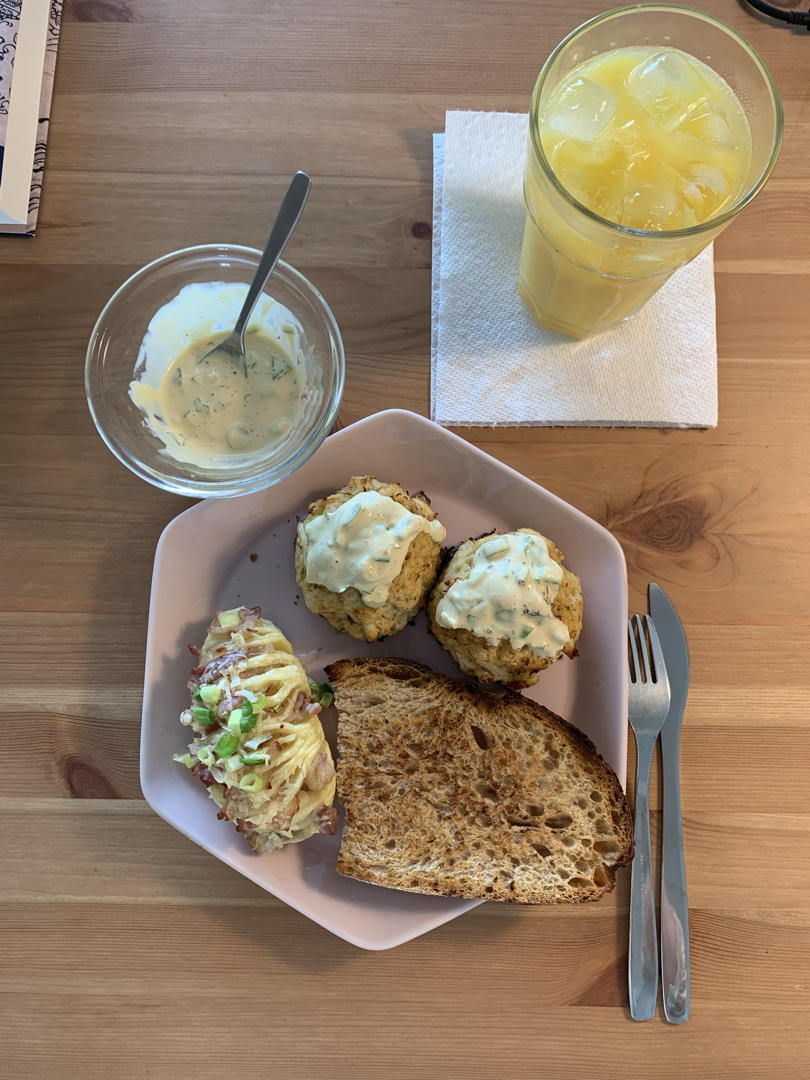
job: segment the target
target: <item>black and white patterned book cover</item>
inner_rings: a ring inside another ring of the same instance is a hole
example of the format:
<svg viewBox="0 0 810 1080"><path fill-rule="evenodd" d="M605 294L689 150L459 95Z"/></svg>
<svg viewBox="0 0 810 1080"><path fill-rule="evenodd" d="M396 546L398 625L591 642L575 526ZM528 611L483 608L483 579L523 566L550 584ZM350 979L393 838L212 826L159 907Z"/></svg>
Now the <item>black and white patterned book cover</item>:
<svg viewBox="0 0 810 1080"><path fill-rule="evenodd" d="M0 232L14 232L33 237L36 224L41 195L49 120L62 8L62 0L50 0L47 31L37 113L37 127L33 155L27 219L22 225L11 228L0 221ZM16 60L24 45L19 36L23 5L38 0L0 0L0 191L4 170L11 167L10 155L12 149L7 142L8 119L13 97L13 79Z"/></svg>

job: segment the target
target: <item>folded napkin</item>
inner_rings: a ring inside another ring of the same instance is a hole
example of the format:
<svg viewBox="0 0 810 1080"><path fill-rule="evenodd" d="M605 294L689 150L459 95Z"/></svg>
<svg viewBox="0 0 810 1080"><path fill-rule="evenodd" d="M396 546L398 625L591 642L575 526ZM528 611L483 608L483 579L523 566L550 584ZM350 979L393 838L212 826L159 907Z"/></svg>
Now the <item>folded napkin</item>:
<svg viewBox="0 0 810 1080"><path fill-rule="evenodd" d="M676 273L638 313L621 326L579 341L539 327L517 290L518 263L524 223L522 180L528 124L527 115L507 113L447 112L445 135L434 135L434 195L431 398L432 419L444 425L581 425L711 427L717 424L717 363L713 258L711 247Z"/></svg>

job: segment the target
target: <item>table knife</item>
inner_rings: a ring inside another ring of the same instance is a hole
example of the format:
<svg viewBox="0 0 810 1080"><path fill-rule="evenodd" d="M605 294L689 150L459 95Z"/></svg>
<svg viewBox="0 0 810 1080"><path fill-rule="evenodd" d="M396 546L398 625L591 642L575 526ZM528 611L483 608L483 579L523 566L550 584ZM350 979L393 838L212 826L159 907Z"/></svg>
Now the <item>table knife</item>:
<svg viewBox="0 0 810 1080"><path fill-rule="evenodd" d="M671 690L670 709L661 734L663 773L663 800L660 939L661 975L665 1016L670 1023L683 1023L688 1019L690 1004L690 964L687 892L684 859L679 772L679 749L681 728L689 684L689 663L686 639L681 622L669 598L657 584L649 584L649 607L664 654Z"/></svg>

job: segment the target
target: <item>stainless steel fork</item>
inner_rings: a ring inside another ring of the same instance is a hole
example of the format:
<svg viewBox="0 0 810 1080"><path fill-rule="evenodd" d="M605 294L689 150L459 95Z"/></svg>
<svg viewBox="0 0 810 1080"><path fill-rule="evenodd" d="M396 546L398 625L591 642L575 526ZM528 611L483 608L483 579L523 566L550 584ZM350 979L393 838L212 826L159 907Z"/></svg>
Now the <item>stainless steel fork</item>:
<svg viewBox="0 0 810 1080"><path fill-rule="evenodd" d="M629 722L635 736L637 752L635 806L635 856L632 864L628 976L631 1015L636 1020L649 1020L655 1015L659 977L657 937L651 853L649 811L649 788L652 757L656 742L667 717L670 701L670 689L663 654L652 619L635 615L628 620L629 650Z"/></svg>

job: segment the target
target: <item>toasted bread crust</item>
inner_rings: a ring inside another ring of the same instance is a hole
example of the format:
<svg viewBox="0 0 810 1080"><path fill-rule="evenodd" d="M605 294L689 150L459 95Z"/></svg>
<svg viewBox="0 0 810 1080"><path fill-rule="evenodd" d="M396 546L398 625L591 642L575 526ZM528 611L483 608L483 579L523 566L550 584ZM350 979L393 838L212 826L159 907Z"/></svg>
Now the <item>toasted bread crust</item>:
<svg viewBox="0 0 810 1080"><path fill-rule="evenodd" d="M326 667L339 711L338 750L338 793L344 804L345 820L337 870L348 876L405 891L538 904L593 901L615 885L615 868L631 860L633 852L632 818L618 779L584 734L548 710L511 690L494 694L457 683L409 660L377 658L339 661Z"/></svg>

